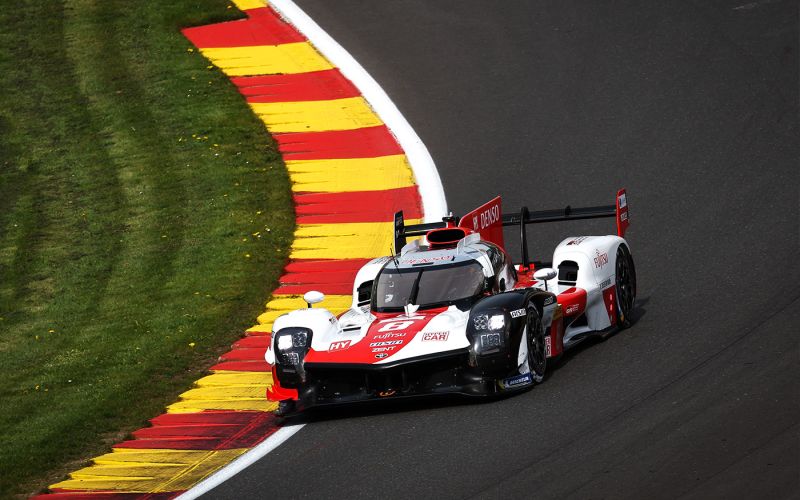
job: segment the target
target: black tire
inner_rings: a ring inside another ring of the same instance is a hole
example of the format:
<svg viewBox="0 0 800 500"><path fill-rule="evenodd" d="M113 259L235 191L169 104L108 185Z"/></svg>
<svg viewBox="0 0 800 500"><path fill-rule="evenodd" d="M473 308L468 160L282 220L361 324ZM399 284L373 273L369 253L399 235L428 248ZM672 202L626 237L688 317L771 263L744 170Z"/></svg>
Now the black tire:
<svg viewBox="0 0 800 500"><path fill-rule="evenodd" d="M534 384L541 383L544 379L547 363L544 328L536 308L531 303L527 309L526 340L528 343L528 363Z"/></svg>
<svg viewBox="0 0 800 500"><path fill-rule="evenodd" d="M616 318L619 329L623 329L631 326L632 315L636 294L636 274L633 259L626 245L622 244L617 251L615 268L616 292L617 297L616 304Z"/></svg>

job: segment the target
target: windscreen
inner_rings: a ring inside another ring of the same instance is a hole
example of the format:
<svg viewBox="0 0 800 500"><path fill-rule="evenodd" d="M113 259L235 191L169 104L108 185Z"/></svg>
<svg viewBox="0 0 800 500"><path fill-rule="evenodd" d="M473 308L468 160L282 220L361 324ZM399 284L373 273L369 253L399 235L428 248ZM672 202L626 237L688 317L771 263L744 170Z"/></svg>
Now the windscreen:
<svg viewBox="0 0 800 500"><path fill-rule="evenodd" d="M483 291L484 279L482 268L477 262L467 262L448 266L423 267L408 269L394 269L391 263L385 267L377 278L376 291L376 306L378 311L401 310L407 303L416 304L421 308L445 305L461 300L477 296Z"/></svg>

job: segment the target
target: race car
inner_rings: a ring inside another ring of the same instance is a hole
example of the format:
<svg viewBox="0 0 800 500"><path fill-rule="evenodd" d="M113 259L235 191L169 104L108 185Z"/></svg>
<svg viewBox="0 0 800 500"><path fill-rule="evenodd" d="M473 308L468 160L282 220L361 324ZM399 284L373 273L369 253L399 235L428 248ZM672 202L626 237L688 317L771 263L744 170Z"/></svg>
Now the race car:
<svg viewBox="0 0 800 500"><path fill-rule="evenodd" d="M274 321L272 341L264 357L272 366L273 384L266 393L270 400L279 402L277 413L283 415L318 406L429 395L451 394L489 396L522 391L543 381L549 360L591 336L606 336L629 325L636 294L636 274L630 247L624 236L630 221L625 189L618 191L614 205L529 212L524 206L518 213L502 215L500 196L461 217L448 216L436 223L405 225L402 211L395 214L393 255L377 258L364 265L354 278L352 306L338 317L322 307L312 307L325 299L322 293L310 291L303 296L309 307L284 314ZM551 264L528 261L526 225L536 223L599 218L615 217L618 234L603 236L575 236L564 239L555 249ZM515 267L504 247L503 226L519 226L522 261Z"/></svg>

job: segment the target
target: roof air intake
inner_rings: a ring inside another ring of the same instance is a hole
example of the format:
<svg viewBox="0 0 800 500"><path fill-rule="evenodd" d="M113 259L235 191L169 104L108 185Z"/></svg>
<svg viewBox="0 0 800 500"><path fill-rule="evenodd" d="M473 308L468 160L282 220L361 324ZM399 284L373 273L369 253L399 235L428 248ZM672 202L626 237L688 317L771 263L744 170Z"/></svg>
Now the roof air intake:
<svg viewBox="0 0 800 500"><path fill-rule="evenodd" d="M471 231L458 227L454 227L450 228L443 228L430 231L426 234L426 238L430 247L432 248L453 247Z"/></svg>

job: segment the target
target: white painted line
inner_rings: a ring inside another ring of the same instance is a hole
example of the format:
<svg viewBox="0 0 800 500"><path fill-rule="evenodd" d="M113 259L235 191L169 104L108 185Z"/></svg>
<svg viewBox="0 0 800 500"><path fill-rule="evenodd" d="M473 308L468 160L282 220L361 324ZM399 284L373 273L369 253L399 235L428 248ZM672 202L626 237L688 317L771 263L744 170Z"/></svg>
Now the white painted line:
<svg viewBox="0 0 800 500"><path fill-rule="evenodd" d="M448 213L443 187L433 160L422 141L382 88L352 56L291 0L270 0L269 4L297 29L308 38L318 51L335 66L358 88L362 95L396 138L405 153L412 168L422 201L425 222L437 222ZM262 458L275 449L306 425L299 424L281 428L264 441L191 488L177 498L181 500L193 500L210 491Z"/></svg>
<svg viewBox="0 0 800 500"><path fill-rule="evenodd" d="M425 222L438 222L447 212L447 205L443 188L437 169L427 149L413 129L382 88L350 54L291 0L270 0L269 4L308 38L318 51L335 66L357 87L376 113L391 131L404 151L412 168L423 204L424 218Z"/></svg>
<svg viewBox="0 0 800 500"><path fill-rule="evenodd" d="M194 486L176 498L180 500L193 500L207 493L265 456L279 446L307 424L298 424L289 426L282 427L264 441L238 457L221 469Z"/></svg>

